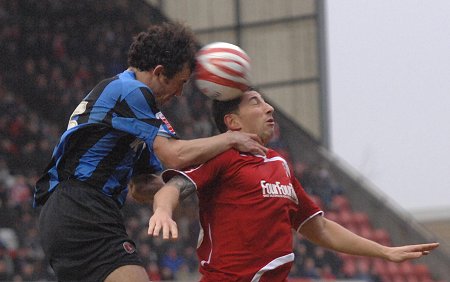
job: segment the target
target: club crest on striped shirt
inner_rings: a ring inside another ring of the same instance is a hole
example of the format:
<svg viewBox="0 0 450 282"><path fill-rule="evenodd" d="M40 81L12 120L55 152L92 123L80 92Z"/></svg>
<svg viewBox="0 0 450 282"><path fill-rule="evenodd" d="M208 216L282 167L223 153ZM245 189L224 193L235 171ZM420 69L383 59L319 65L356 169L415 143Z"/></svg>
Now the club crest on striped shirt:
<svg viewBox="0 0 450 282"><path fill-rule="evenodd" d="M131 254L135 252L136 250L133 244L129 242L124 242L123 245L124 250L128 253Z"/></svg>

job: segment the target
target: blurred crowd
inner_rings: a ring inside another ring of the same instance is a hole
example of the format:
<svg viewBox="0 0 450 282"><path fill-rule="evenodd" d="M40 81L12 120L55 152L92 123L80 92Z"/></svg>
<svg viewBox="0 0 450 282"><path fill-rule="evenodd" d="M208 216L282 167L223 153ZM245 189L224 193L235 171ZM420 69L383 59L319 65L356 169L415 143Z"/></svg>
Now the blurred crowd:
<svg viewBox="0 0 450 282"><path fill-rule="evenodd" d="M37 223L39 210L31 207L34 183L44 169L73 109L96 83L102 79L116 74L126 69L126 52L132 36L150 22L141 23L133 20L122 1L87 1L55 0L0 0L0 66L0 186L0 281L52 281L56 278L45 260L39 241ZM187 281L198 276L198 263L195 251L199 229L196 196L191 196L182 203L175 216L179 227L180 240L167 242L147 236L147 227L151 212L150 207L139 204L130 198L123 209L128 233L134 239L152 281L171 280ZM307 242L300 235L295 235L294 250L296 258L291 274L291 278L322 279L353 278L368 281L381 281L369 266L370 262L362 263L355 261L353 269L346 271L343 257ZM211 136L217 132L210 118L210 102L188 85L184 96L176 99L164 108L165 113L183 139ZM333 178L326 166L299 162L292 164L304 188L325 211L338 215L341 207L335 199L342 197L343 189ZM278 131L269 146L279 151L289 160L288 149L283 142L282 133ZM155 16L150 18L154 21L163 20Z"/></svg>

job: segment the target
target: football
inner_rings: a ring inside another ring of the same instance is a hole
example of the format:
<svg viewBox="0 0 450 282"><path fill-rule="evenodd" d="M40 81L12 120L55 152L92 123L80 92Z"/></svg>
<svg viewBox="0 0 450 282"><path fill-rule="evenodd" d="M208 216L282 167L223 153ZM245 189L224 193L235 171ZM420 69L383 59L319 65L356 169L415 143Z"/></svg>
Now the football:
<svg viewBox="0 0 450 282"><path fill-rule="evenodd" d="M199 50L196 56L195 83L198 89L209 98L222 101L231 100L240 96L250 85L250 61L249 57L244 50L237 46L229 43L221 42L215 42L204 46Z"/></svg>

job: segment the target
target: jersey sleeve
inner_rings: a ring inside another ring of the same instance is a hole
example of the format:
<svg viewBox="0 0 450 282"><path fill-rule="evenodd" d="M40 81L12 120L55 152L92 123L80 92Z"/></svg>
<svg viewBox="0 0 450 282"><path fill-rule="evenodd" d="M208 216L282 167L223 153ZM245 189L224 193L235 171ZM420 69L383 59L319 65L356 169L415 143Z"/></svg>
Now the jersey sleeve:
<svg viewBox="0 0 450 282"><path fill-rule="evenodd" d="M293 215L291 216L292 220L292 228L298 231L307 221L314 217L318 215L323 215L323 211L314 203L304 190L300 183L295 177L291 177L292 183L297 194L298 202L297 208Z"/></svg>
<svg viewBox="0 0 450 282"><path fill-rule="evenodd" d="M162 113L163 112L158 112L157 114L156 112L156 117L161 120L161 124L157 135L169 138L172 138L179 139L174 129L170 123L167 119Z"/></svg>
<svg viewBox="0 0 450 282"><path fill-rule="evenodd" d="M112 116L111 124L113 128L129 133L139 138L145 142L148 147L152 148L154 139L159 131L162 121L156 117L155 112L160 112L156 107L156 103L149 89L142 87L133 90L120 100L117 103L115 110L116 114Z"/></svg>
<svg viewBox="0 0 450 282"><path fill-rule="evenodd" d="M162 177L163 181L167 183L173 176L178 175L182 175L189 179L196 187L196 190L201 190L209 186L216 181L220 181L220 175L223 175L223 171L227 166L227 158L225 157L227 152L225 152L210 160L205 163L189 169L182 170L178 170L170 169L166 170L162 173Z"/></svg>

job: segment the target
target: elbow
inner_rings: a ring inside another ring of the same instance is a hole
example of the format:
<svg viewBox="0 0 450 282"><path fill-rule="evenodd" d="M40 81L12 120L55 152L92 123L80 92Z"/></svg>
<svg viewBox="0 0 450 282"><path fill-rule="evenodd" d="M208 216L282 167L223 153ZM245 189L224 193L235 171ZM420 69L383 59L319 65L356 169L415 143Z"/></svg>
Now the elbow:
<svg viewBox="0 0 450 282"><path fill-rule="evenodd" d="M160 160L163 164L165 168L170 169L182 169L190 165L189 160L186 159L181 153L174 150L169 155L161 157Z"/></svg>
<svg viewBox="0 0 450 282"><path fill-rule="evenodd" d="M163 142L159 142L154 144L154 150L158 158L166 169L181 169L190 165L185 158L181 148L178 139L177 141Z"/></svg>
<svg viewBox="0 0 450 282"><path fill-rule="evenodd" d="M329 240L329 234L327 230L327 224L330 222L321 216L316 216L309 221L308 221L300 231L303 236L310 241L321 246L327 245L327 243Z"/></svg>

